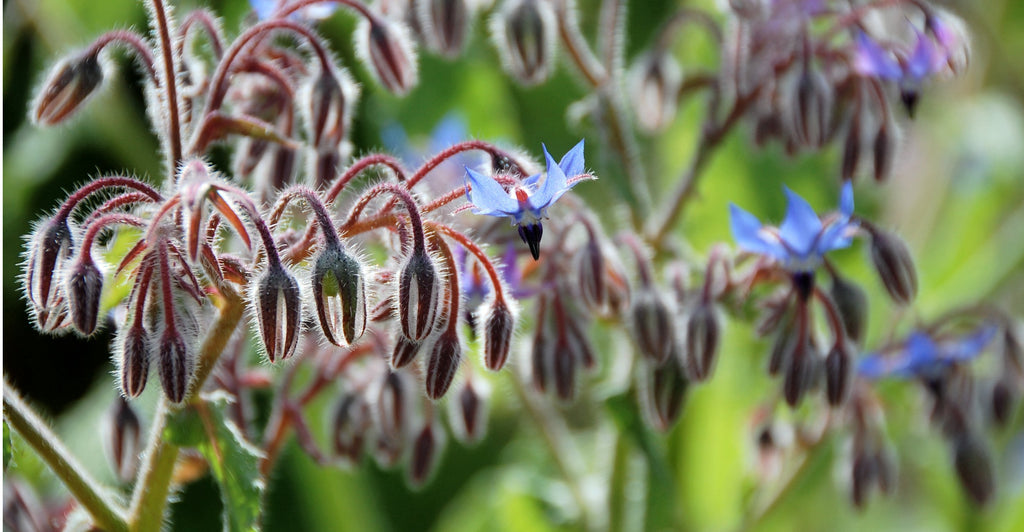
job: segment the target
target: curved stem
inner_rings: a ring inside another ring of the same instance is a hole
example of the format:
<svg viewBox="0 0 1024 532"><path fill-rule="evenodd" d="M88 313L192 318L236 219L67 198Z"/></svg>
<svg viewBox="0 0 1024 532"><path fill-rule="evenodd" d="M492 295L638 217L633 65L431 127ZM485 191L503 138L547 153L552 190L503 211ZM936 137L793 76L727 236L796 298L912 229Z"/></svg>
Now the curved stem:
<svg viewBox="0 0 1024 532"><path fill-rule="evenodd" d="M447 225L430 221L425 222L425 224L435 230L443 233L459 243L476 256L477 260L481 263L488 275L495 293L495 298L497 302L504 302L504 290L501 282L501 278L493 264L481 248L465 235L458 231Z"/></svg>
<svg viewBox="0 0 1024 532"><path fill-rule="evenodd" d="M203 8L190 11L183 21L179 29L178 51L179 55L183 55L185 42L190 30L194 25L198 24L205 32L209 41L214 57L219 60L223 54L222 38L214 15L208 10Z"/></svg>
<svg viewBox="0 0 1024 532"><path fill-rule="evenodd" d="M414 252L419 253L425 252L425 237L423 231L423 225L420 210L414 199L407 189L392 183L381 183L365 193L353 207L347 219L342 225L342 231L348 235L348 229L354 226L358 217L372 199L386 192L390 193L406 205L413 231L414 245Z"/></svg>
<svg viewBox="0 0 1024 532"><path fill-rule="evenodd" d="M181 128L178 104L177 87L177 74L173 50L171 35L169 15L163 0L151 0L153 15L159 40L159 49L163 62L163 74L161 87L165 92L165 97L168 115L167 133L169 144L168 163L171 171L174 172L182 158Z"/></svg>
<svg viewBox="0 0 1024 532"><path fill-rule="evenodd" d="M31 447L68 489L81 506L88 512L95 525L112 532L120 532L128 530L122 508L103 494L104 490L86 471L63 445L59 438L33 410L14 390L5 375L3 379L3 401L4 419Z"/></svg>
<svg viewBox="0 0 1024 532"><path fill-rule="evenodd" d="M576 10L568 4L573 0L561 0L556 3L557 16L560 36L573 61L577 66L590 85L596 88L602 86L609 81L609 75L590 49L580 31L577 18L575 14Z"/></svg>
<svg viewBox="0 0 1024 532"><path fill-rule="evenodd" d="M102 35L91 44L89 49L96 52L113 43L117 43L125 45L131 48L141 62L148 76L153 83L159 83L152 50L147 42L138 34L133 31L127 30L113 30Z"/></svg>
<svg viewBox="0 0 1024 532"><path fill-rule="evenodd" d="M122 187L136 190L142 192L155 201L161 201L161 196L155 189L144 183L135 179L122 176L104 176L91 181L71 194L60 207L55 217L67 219L80 202L92 194L106 188Z"/></svg>
<svg viewBox="0 0 1024 532"><path fill-rule="evenodd" d="M361 158L353 163L332 185L325 196L325 203L332 203L337 197L347 184L365 170L373 166L384 166L390 168L396 175L400 181L405 180L405 171L400 162L392 156L384 154L372 154Z"/></svg>

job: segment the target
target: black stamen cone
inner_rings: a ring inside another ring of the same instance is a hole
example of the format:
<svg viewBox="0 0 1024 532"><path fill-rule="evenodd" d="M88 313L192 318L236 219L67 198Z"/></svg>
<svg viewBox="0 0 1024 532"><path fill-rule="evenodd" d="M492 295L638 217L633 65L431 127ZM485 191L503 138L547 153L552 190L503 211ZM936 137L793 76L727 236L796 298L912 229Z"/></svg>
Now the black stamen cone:
<svg viewBox="0 0 1024 532"><path fill-rule="evenodd" d="M800 301L806 302L808 300L814 289L814 281L815 281L813 272L797 272L793 274L793 285L796 291Z"/></svg>
<svg viewBox="0 0 1024 532"><path fill-rule="evenodd" d="M528 244L531 254L535 260L539 260L540 250L539 245L542 237L543 231L541 223L537 222L536 223L522 224L518 226L519 234L523 241Z"/></svg>

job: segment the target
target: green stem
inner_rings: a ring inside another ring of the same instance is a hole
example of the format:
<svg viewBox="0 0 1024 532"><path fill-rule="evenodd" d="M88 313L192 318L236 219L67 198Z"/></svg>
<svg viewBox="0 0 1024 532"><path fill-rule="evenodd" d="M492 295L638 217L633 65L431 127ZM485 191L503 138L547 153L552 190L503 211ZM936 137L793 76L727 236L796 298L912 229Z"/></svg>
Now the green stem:
<svg viewBox="0 0 1024 532"><path fill-rule="evenodd" d="M105 490L81 466L42 419L18 395L4 376L3 397L4 417L8 423L32 448L64 484L79 503L90 515L96 525L111 532L128 531L122 508L115 502L103 494Z"/></svg>
<svg viewBox="0 0 1024 532"><path fill-rule="evenodd" d="M630 445L625 436L620 433L616 435L616 441L608 499L609 532L620 532L626 529L627 496L629 479L630 459Z"/></svg>
<svg viewBox="0 0 1024 532"><path fill-rule="evenodd" d="M167 441L163 434L170 407L165 399L161 398L153 423L149 441L133 496L128 524L130 530L142 532L157 531L161 529L179 447ZM235 293L223 292L224 297L219 317L207 334L200 348L199 359L191 390L183 405L195 399L235 331L245 308L243 300Z"/></svg>
<svg viewBox="0 0 1024 532"><path fill-rule="evenodd" d="M806 449L803 460L773 495L745 518L741 530L749 531L754 530L766 521L768 517L778 509L781 505L810 474L818 469L825 461L830 439L825 432L819 439Z"/></svg>

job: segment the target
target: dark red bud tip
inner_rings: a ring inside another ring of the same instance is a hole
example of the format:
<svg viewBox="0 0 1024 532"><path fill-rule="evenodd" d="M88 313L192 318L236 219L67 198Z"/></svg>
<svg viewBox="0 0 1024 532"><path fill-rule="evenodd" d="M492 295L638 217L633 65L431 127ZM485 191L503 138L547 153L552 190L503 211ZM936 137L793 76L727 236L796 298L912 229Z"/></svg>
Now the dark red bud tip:
<svg viewBox="0 0 1024 532"><path fill-rule="evenodd" d="M460 54L466 41L470 24L470 8L467 0L426 0L417 3L418 7L417 13L419 24L423 29L427 43L431 48L447 58L455 58Z"/></svg>
<svg viewBox="0 0 1024 532"><path fill-rule="evenodd" d="M138 416L132 407L123 397L118 396L108 414L109 418L108 430L104 431L105 436L104 447L113 469L118 479L122 482L129 482L134 479L138 467L141 436L141 424Z"/></svg>
<svg viewBox="0 0 1024 532"><path fill-rule="evenodd" d="M364 62L372 67L371 70L379 83L392 93L401 96L407 93L418 81L418 71L416 55L407 31L400 23L375 17L368 22L364 22L362 44L358 49Z"/></svg>
<svg viewBox="0 0 1024 532"><path fill-rule="evenodd" d="M575 395L577 368L577 358L571 349L564 345L552 352L553 358L553 375L555 387L555 393L559 400L566 402L571 402Z"/></svg>
<svg viewBox="0 0 1024 532"><path fill-rule="evenodd" d="M918 286L916 269L910 252L904 241L895 234L877 230L872 233L871 250L872 260L883 284L893 301L902 305L907 305L915 298Z"/></svg>
<svg viewBox="0 0 1024 532"><path fill-rule="evenodd" d="M805 67L798 78L792 98L792 127L795 141L812 148L821 146L827 141L830 131L834 97L832 85L825 77L823 73L817 69Z"/></svg>
<svg viewBox="0 0 1024 532"><path fill-rule="evenodd" d="M676 350L677 337L672 319L672 313L665 299L658 293L648 290L644 290L639 293L634 301L631 314L632 318L632 329L641 353L647 358L656 364L665 363Z"/></svg>
<svg viewBox="0 0 1024 532"><path fill-rule="evenodd" d="M820 356L816 350L807 343L801 351L794 350L784 378L783 387L784 397L788 405L793 408L797 407L809 389L813 386L821 368Z"/></svg>
<svg viewBox="0 0 1024 532"><path fill-rule="evenodd" d="M441 292L439 276L433 262L424 250L412 254L400 275L399 286L398 311L402 334L411 340L420 341L426 338L433 329Z"/></svg>
<svg viewBox="0 0 1024 532"><path fill-rule="evenodd" d="M270 362L290 357L294 352L297 345L298 335L301 324L301 315L300 308L301 298L298 283L292 275L281 266L272 266L257 280L253 303L260 336Z"/></svg>
<svg viewBox="0 0 1024 532"><path fill-rule="evenodd" d="M591 309L600 310L606 305L608 298L605 268L606 268L604 254L599 243L591 239L587 244L581 248L577 256L576 265L581 295Z"/></svg>
<svg viewBox="0 0 1024 532"><path fill-rule="evenodd" d="M418 354L421 346L421 342L412 341L399 334L391 357L391 366L396 369L404 367L413 361Z"/></svg>
<svg viewBox="0 0 1024 532"><path fill-rule="evenodd" d="M686 354L691 360L690 366L694 371L694 378L701 381L705 380L711 376L716 365L721 329L719 319L714 307L710 304L700 303L692 311L687 321L685 346Z"/></svg>
<svg viewBox="0 0 1024 532"><path fill-rule="evenodd" d="M423 486L430 478L436 467L442 444L440 432L429 422L418 434L413 442L409 464L408 479L411 486L417 488Z"/></svg>
<svg viewBox="0 0 1024 532"><path fill-rule="evenodd" d="M451 384L461 361L461 348L458 336L453 332L444 332L434 341L431 348L426 371L425 384L427 396L431 399L437 400L444 396Z"/></svg>
<svg viewBox="0 0 1024 532"><path fill-rule="evenodd" d="M496 301L492 306L484 324L483 336L484 340L484 359L486 367L492 371L499 371L506 363L510 352L511 341L515 325L515 318L512 312L504 301Z"/></svg>
<svg viewBox="0 0 1024 532"><path fill-rule="evenodd" d="M103 276L91 258L87 256L74 262L66 274L65 281L69 312L73 324L84 335L91 335L97 328L98 319L103 282Z"/></svg>
<svg viewBox="0 0 1024 532"><path fill-rule="evenodd" d="M370 418L369 407L366 402L361 396L354 394L343 394L338 402L331 419L332 447L336 456L352 463L358 463L363 453L366 433L370 427Z"/></svg>
<svg viewBox="0 0 1024 532"><path fill-rule="evenodd" d="M53 67L35 102L32 117L36 123L49 126L63 122L72 116L103 81L104 77L103 69L97 54L86 52L66 58Z"/></svg>
<svg viewBox="0 0 1024 532"><path fill-rule="evenodd" d="M74 250L74 245L71 228L65 218L53 218L47 220L37 227L31 239L27 242L24 284L32 312L35 316L38 327L45 332L53 331L61 326L66 312L64 308L65 302L59 275L70 260Z"/></svg>
<svg viewBox="0 0 1024 532"><path fill-rule="evenodd" d="M183 338L175 331L168 329L161 337L159 349L159 373L164 393L168 400L174 403L181 403L186 397L193 373L193 360Z"/></svg>
<svg viewBox="0 0 1024 532"><path fill-rule="evenodd" d="M458 393L457 400L449 403L452 409L449 416L453 428L453 432L463 443L472 444L480 441L485 431L487 407L485 395L468 378L464 385Z"/></svg>
<svg viewBox="0 0 1024 532"><path fill-rule="evenodd" d="M1005 378L1001 378L994 385L992 391L991 404L992 416L996 423L1001 426L1005 426L1013 419L1013 415L1020 398L1011 379Z"/></svg>
<svg viewBox="0 0 1024 532"><path fill-rule="evenodd" d="M367 306L363 273L360 263L337 245L328 245L318 256L314 264L312 279L312 291L318 316L325 338L333 344L343 346L350 345L360 338L365 330L367 318Z"/></svg>
<svg viewBox="0 0 1024 532"><path fill-rule="evenodd" d="M121 387L123 394L130 398L138 397L144 391L148 377L150 360L150 351L147 331L140 326L133 325L124 330L121 342Z"/></svg>
<svg viewBox="0 0 1024 532"><path fill-rule="evenodd" d="M401 441L405 436L407 426L409 422L409 407L407 403L409 396L408 390L409 384L407 379L403 377L401 373L392 371L384 377L376 403L378 428L383 437L390 440Z"/></svg>
<svg viewBox="0 0 1024 532"><path fill-rule="evenodd" d="M538 84L548 78L552 69L557 27L557 19L550 2L537 0L513 0L504 3L502 8L494 18L492 24L492 32L506 67L517 80L528 85Z"/></svg>

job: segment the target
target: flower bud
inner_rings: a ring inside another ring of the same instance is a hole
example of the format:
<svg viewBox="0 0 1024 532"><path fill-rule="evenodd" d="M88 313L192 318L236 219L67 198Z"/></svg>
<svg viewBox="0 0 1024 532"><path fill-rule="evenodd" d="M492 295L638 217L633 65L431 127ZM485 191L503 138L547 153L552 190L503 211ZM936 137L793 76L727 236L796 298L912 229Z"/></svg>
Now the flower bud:
<svg viewBox="0 0 1024 532"><path fill-rule="evenodd" d="M454 329L449 329L444 332L433 341L430 349L425 378L426 395L433 400L437 400L444 396L452 382L461 360L461 348L458 336Z"/></svg>
<svg viewBox="0 0 1024 532"><path fill-rule="evenodd" d="M627 84L633 109L640 127L649 132L661 131L671 122L675 115L682 81L682 71L677 61L665 49L645 53L636 59L627 76Z"/></svg>
<svg viewBox="0 0 1024 532"><path fill-rule="evenodd" d="M471 14L468 0L419 0L417 12L419 25L422 29L426 41L431 48L449 59L456 57L462 52L468 33Z"/></svg>
<svg viewBox="0 0 1024 532"><path fill-rule="evenodd" d="M638 293L632 308L632 328L641 352L646 357L657 364L661 364L667 361L675 349L676 335L672 319L673 314L661 293L647 289Z"/></svg>
<svg viewBox="0 0 1024 532"><path fill-rule="evenodd" d="M121 352L120 369L120 385L125 396L133 398L138 397L144 391L148 377L150 360L150 349L147 331L139 324L133 324L122 331L119 339Z"/></svg>
<svg viewBox="0 0 1024 532"><path fill-rule="evenodd" d="M917 290L917 278L916 269L908 247L901 238L892 233L876 230L872 231L871 250L872 260L884 286L892 299L898 304L907 305L915 298Z"/></svg>
<svg viewBox="0 0 1024 532"><path fill-rule="evenodd" d="M370 416L369 407L364 399L358 394L345 393L341 396L334 409L331 421L332 447L335 455L352 463L358 463L362 455L366 433L370 426Z"/></svg>
<svg viewBox="0 0 1024 532"><path fill-rule="evenodd" d="M138 469L141 437L141 425L138 415L127 401L118 395L108 413L107 426L104 441L104 448L117 477L123 484L133 480Z"/></svg>
<svg viewBox="0 0 1024 532"><path fill-rule="evenodd" d="M860 345L863 341L867 316L867 296L861 287L837 275L833 279L830 291L830 295L836 306L841 320L848 338Z"/></svg>
<svg viewBox="0 0 1024 532"><path fill-rule="evenodd" d="M503 300L497 300L491 305L485 322L483 326L484 350L484 359L486 367L493 371L498 371L506 364L510 350L510 346L515 324L515 318L511 310Z"/></svg>
<svg viewBox="0 0 1024 532"><path fill-rule="evenodd" d="M988 448L978 436L970 432L965 432L954 437L953 445L955 468L962 487L976 504L983 505L990 501L995 490L991 457Z"/></svg>
<svg viewBox="0 0 1024 532"><path fill-rule="evenodd" d="M877 472L876 473L875 461L872 455L862 452L857 452L853 459L851 481L851 496L853 504L859 508L863 508L866 503L870 488L874 483Z"/></svg>
<svg viewBox="0 0 1024 532"><path fill-rule="evenodd" d="M396 342L392 354L390 362L391 367L395 369L401 368L407 365L413 361L419 352L421 346L421 342L413 341L401 335L397 335Z"/></svg>
<svg viewBox="0 0 1024 532"><path fill-rule="evenodd" d="M467 444L478 443L486 432L487 418L487 389L485 384L477 383L467 378L456 396L456 400L449 401L449 423L456 438Z"/></svg>
<svg viewBox="0 0 1024 532"><path fill-rule="evenodd" d="M605 259L599 242L595 239L590 239L579 251L576 256L576 268L581 297L592 310L601 310L607 303L607 292L605 278Z"/></svg>
<svg viewBox="0 0 1024 532"><path fill-rule="evenodd" d="M669 430L674 424L681 413L686 393L689 386L689 379L678 363L667 363L657 366L648 364L648 382L646 387L647 399L651 413L650 417L656 429L663 432Z"/></svg>
<svg viewBox="0 0 1024 532"><path fill-rule="evenodd" d="M783 368L788 367L790 355L792 354L795 339L793 325L790 321L782 328L778 332L773 343L770 354L767 370L769 375L774 376L778 375Z"/></svg>
<svg viewBox="0 0 1024 532"><path fill-rule="evenodd" d="M88 336L95 332L97 326L103 281L102 275L90 256L86 253L80 259L73 262L65 275L65 290L67 295L68 307L71 320L75 327L83 334Z"/></svg>
<svg viewBox="0 0 1024 532"><path fill-rule="evenodd" d="M702 301L695 306L687 320L686 330L685 351L684 355L690 359L690 366L694 372L693 378L701 382L710 377L715 368L720 338L720 320L712 304Z"/></svg>
<svg viewBox="0 0 1024 532"><path fill-rule="evenodd" d="M326 339L335 345L344 346L350 345L360 338L365 330L367 318L366 298L362 267L356 259L342 249L340 245L328 244L315 259L312 274L312 293L321 327Z"/></svg>
<svg viewBox="0 0 1024 532"><path fill-rule="evenodd" d="M428 254L421 249L412 253L401 273L399 281L398 313L402 334L410 340L420 341L426 338L433 329L439 303L439 297L441 290L440 281L437 270Z"/></svg>
<svg viewBox="0 0 1024 532"><path fill-rule="evenodd" d="M826 393L830 405L834 407L842 405L849 395L852 378L852 356L846 343L839 343L832 348L826 358L825 363Z"/></svg>
<svg viewBox="0 0 1024 532"><path fill-rule="evenodd" d="M35 122L42 125L50 126L63 122L72 116L101 84L104 79L104 71L97 52L88 50L64 59L54 66L36 99L32 116Z"/></svg>
<svg viewBox="0 0 1024 532"><path fill-rule="evenodd" d="M301 326L300 305L300 292L298 284L294 277L279 264L270 266L260 277L255 285L253 306L256 314L258 330L266 353L271 362L291 357L297 345L298 333Z"/></svg>
<svg viewBox="0 0 1024 532"><path fill-rule="evenodd" d="M807 391L814 386L822 368L821 357L818 351L811 343L807 342L803 347L794 349L784 377L783 387L784 397L789 406L795 408L803 398Z"/></svg>
<svg viewBox="0 0 1024 532"><path fill-rule="evenodd" d="M335 147L347 136L353 98L355 90L353 84L347 79L347 75L343 70L340 80L331 70L321 70L317 76L312 80L306 93L307 106L305 111L309 114L306 118L309 137L314 148Z"/></svg>
<svg viewBox="0 0 1024 532"><path fill-rule="evenodd" d="M822 72L805 65L796 81L793 95L791 124L794 140L808 147L820 147L827 141L830 133L833 102L834 97L832 87Z"/></svg>
<svg viewBox="0 0 1024 532"><path fill-rule="evenodd" d="M378 429L382 436L391 440L402 440L405 436L409 421L409 392L410 384L401 372L389 371L385 376L380 388L376 404L376 416Z"/></svg>
<svg viewBox="0 0 1024 532"><path fill-rule="evenodd" d="M577 365L577 358L572 349L568 346L564 340L560 340L551 354L553 358L553 375L555 387L555 393L558 398L565 402L569 402L574 398L575 392Z"/></svg>
<svg viewBox="0 0 1024 532"><path fill-rule="evenodd" d="M888 177L891 172L892 165L895 148L893 136L889 133L889 126L886 120L882 125L877 134L874 141L872 151L875 180L879 182L883 181Z"/></svg>
<svg viewBox="0 0 1024 532"><path fill-rule="evenodd" d="M35 316L37 327L44 332L51 332L62 326L67 312L61 286L60 277L71 257L74 250L72 231L65 217L48 219L36 228L31 239L27 242L24 285L30 305L30 309Z"/></svg>
<svg viewBox="0 0 1024 532"><path fill-rule="evenodd" d="M364 20L359 27L359 44L357 51L363 62L371 67L371 71L378 82L395 95L403 96L418 82L418 72L416 55L406 27L398 22L377 17L368 20Z"/></svg>
<svg viewBox="0 0 1024 532"><path fill-rule="evenodd" d="M856 175L857 168L860 162L862 145L861 132L861 122L858 116L854 116L851 120L849 125L843 147L843 152L841 166L841 177L843 181L852 181Z"/></svg>
<svg viewBox="0 0 1024 532"><path fill-rule="evenodd" d="M492 18L491 32L506 69L522 83L528 85L534 85L544 81L549 76L552 69L556 40L557 21L552 5L546 0L506 0L496 15Z"/></svg>
<svg viewBox="0 0 1024 532"><path fill-rule="evenodd" d="M174 403L181 403L185 398L191 381L194 365L191 354L182 336L172 328L167 328L161 336L158 355L159 361L159 374L164 393L168 400Z"/></svg>
<svg viewBox="0 0 1024 532"><path fill-rule="evenodd" d="M1014 385L1010 379L1003 377L997 380L993 386L991 401L991 406L992 416L996 423L1001 426L1006 426L1012 418L1017 404L1019 401L1019 397Z"/></svg>
<svg viewBox="0 0 1024 532"><path fill-rule="evenodd" d="M420 431L413 442L410 457L408 475L409 484L416 489L423 486L430 478L437 466L443 445L443 433L432 422L428 422Z"/></svg>

